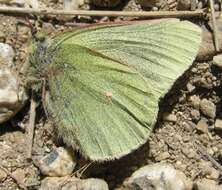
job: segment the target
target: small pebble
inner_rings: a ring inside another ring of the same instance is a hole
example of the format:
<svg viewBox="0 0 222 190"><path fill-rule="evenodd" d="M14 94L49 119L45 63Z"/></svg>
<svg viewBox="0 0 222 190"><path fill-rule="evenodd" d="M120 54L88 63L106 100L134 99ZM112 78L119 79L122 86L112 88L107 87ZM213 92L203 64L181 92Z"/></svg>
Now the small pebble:
<svg viewBox="0 0 222 190"><path fill-rule="evenodd" d="M19 86L18 78L16 74L14 73L13 69L11 69L13 65L13 61L14 53L13 49L7 44L0 43L0 66L1 64L0 73L0 123L2 123L8 120L12 117L24 106L27 99L28 98L23 87Z"/></svg>
<svg viewBox="0 0 222 190"><path fill-rule="evenodd" d="M196 152L192 149L190 149L188 155L187 156L189 159L194 158L195 158L196 154Z"/></svg>
<svg viewBox="0 0 222 190"><path fill-rule="evenodd" d="M215 11L220 11L220 5L218 4L214 4L214 7Z"/></svg>
<svg viewBox="0 0 222 190"><path fill-rule="evenodd" d="M200 112L198 110L194 109L195 110L191 110L191 116L194 121L198 121L200 118Z"/></svg>
<svg viewBox="0 0 222 190"><path fill-rule="evenodd" d="M194 67L191 69L191 72L196 73L198 73L198 69Z"/></svg>
<svg viewBox="0 0 222 190"><path fill-rule="evenodd" d="M161 7L161 6L164 2L164 0L137 0L138 4L139 4L143 7L146 8L150 8L157 7L155 8Z"/></svg>
<svg viewBox="0 0 222 190"><path fill-rule="evenodd" d="M46 23L44 22L42 26L42 27L41 31L48 35L51 35L54 31L55 33L55 27L50 23Z"/></svg>
<svg viewBox="0 0 222 190"><path fill-rule="evenodd" d="M213 149L209 148L207 148L207 153L212 156L213 156L214 152Z"/></svg>
<svg viewBox="0 0 222 190"><path fill-rule="evenodd" d="M70 11L73 10L77 10L79 6L78 1L79 0L63 0L63 9L66 10Z"/></svg>
<svg viewBox="0 0 222 190"><path fill-rule="evenodd" d="M188 81L187 86L188 93L189 92L193 92L191 91L195 90L195 86L194 86L190 83Z"/></svg>
<svg viewBox="0 0 222 190"><path fill-rule="evenodd" d="M6 36L4 32L0 31L0 40L1 44L3 42L5 42Z"/></svg>
<svg viewBox="0 0 222 190"><path fill-rule="evenodd" d="M216 147L212 147L213 152L216 153L218 152L218 148Z"/></svg>
<svg viewBox="0 0 222 190"><path fill-rule="evenodd" d="M183 141L186 142L190 141L190 136L185 136L184 138L183 136Z"/></svg>
<svg viewBox="0 0 222 190"><path fill-rule="evenodd" d="M175 114L165 113L163 115L163 119L164 121L175 122L177 121L177 116Z"/></svg>
<svg viewBox="0 0 222 190"><path fill-rule="evenodd" d="M104 180L95 178L84 179L84 180L72 177L48 177L43 180L39 189L40 190L80 190L109 190L107 183Z"/></svg>
<svg viewBox="0 0 222 190"><path fill-rule="evenodd" d="M197 6L198 0L191 0L191 4L190 9L192 11L196 10Z"/></svg>
<svg viewBox="0 0 222 190"><path fill-rule="evenodd" d="M202 9L203 7L203 2L201 1L199 1L197 5L197 9Z"/></svg>
<svg viewBox="0 0 222 190"><path fill-rule="evenodd" d="M208 125L205 119L202 119L197 123L196 128L197 130L203 133L208 133Z"/></svg>
<svg viewBox="0 0 222 190"><path fill-rule="evenodd" d="M34 9L39 9L39 0L26 0L26 6Z"/></svg>
<svg viewBox="0 0 222 190"><path fill-rule="evenodd" d="M0 64L3 64L8 66L11 67L13 63L13 59L15 55L14 51L10 45L4 43L0 43Z"/></svg>
<svg viewBox="0 0 222 190"><path fill-rule="evenodd" d="M216 114L216 107L214 103L209 100L206 99L202 99L200 103L200 109L203 114L213 119L215 118Z"/></svg>
<svg viewBox="0 0 222 190"><path fill-rule="evenodd" d="M183 164L182 163L181 161L176 161L175 165L177 166L175 167L179 167Z"/></svg>
<svg viewBox="0 0 222 190"><path fill-rule="evenodd" d="M217 66L218 68L222 70L222 54L220 54L213 57L213 64Z"/></svg>
<svg viewBox="0 0 222 190"><path fill-rule="evenodd" d="M25 180L25 173L24 169L19 168L15 170L12 174L18 181L24 182Z"/></svg>
<svg viewBox="0 0 222 190"><path fill-rule="evenodd" d="M42 174L47 176L56 177L64 176L68 175L72 173L76 165L76 162L74 156L73 157L74 153L71 151L69 151L61 147L58 148L45 156L37 162L37 164Z"/></svg>
<svg viewBox="0 0 222 190"><path fill-rule="evenodd" d="M11 6L12 5L15 5L19 7L24 7L26 2L25 0L14 0L10 1Z"/></svg>
<svg viewBox="0 0 222 190"><path fill-rule="evenodd" d="M186 157L189 153L189 149L185 147L181 150L182 152Z"/></svg>
<svg viewBox="0 0 222 190"><path fill-rule="evenodd" d="M214 180L217 180L219 178L220 174L220 172L214 168L212 167L211 166L209 173L210 174L206 176L206 178Z"/></svg>
<svg viewBox="0 0 222 190"><path fill-rule="evenodd" d="M177 3L177 10L190 10L191 6L191 0L178 0Z"/></svg>
<svg viewBox="0 0 222 190"><path fill-rule="evenodd" d="M199 110L200 102L201 101L199 96L195 95L194 95L190 97L189 100L191 104L195 109Z"/></svg>
<svg viewBox="0 0 222 190"><path fill-rule="evenodd" d="M23 36L27 36L30 32L30 27L23 25L18 25L18 31L19 35ZM43 25L44 25L44 24L43 23Z"/></svg>
<svg viewBox="0 0 222 190"><path fill-rule="evenodd" d="M1 168L0 170L0 182L4 181L6 179L7 175Z"/></svg>
<svg viewBox="0 0 222 190"><path fill-rule="evenodd" d="M170 156L169 152L162 152L164 153L160 153L156 158L156 161L159 161L164 160L169 158Z"/></svg>
<svg viewBox="0 0 222 190"><path fill-rule="evenodd" d="M194 185L194 189L197 190L221 190L222 188L222 186L217 185L216 181L207 179L203 179L199 181L197 181Z"/></svg>
<svg viewBox="0 0 222 190"><path fill-rule="evenodd" d="M210 173L210 171L212 167L212 165L209 161L201 160L199 164L199 166L203 175L206 176L204 175L209 175Z"/></svg>
<svg viewBox="0 0 222 190"><path fill-rule="evenodd" d="M152 7L152 9L150 10L154 11L158 11L158 7L154 7L156 6Z"/></svg>
<svg viewBox="0 0 222 190"><path fill-rule="evenodd" d="M186 121L188 122L183 122L183 126L184 130L188 132L192 132L196 127L196 124L191 121Z"/></svg>
<svg viewBox="0 0 222 190"><path fill-rule="evenodd" d="M201 70L205 71L209 69L209 63L200 63L202 64L198 64L198 69Z"/></svg>
<svg viewBox="0 0 222 190"><path fill-rule="evenodd" d="M121 1L119 0L91 0L92 4L98 7L109 7L110 8L115 7L120 4Z"/></svg>
<svg viewBox="0 0 222 190"><path fill-rule="evenodd" d="M214 126L216 130L222 130L222 120L220 119L216 119Z"/></svg>
<svg viewBox="0 0 222 190"><path fill-rule="evenodd" d="M165 186L167 190L185 190L183 189L191 190L192 184L192 182L188 181L186 178L185 174L180 171L176 170L172 167L172 165L164 163L157 163L155 164L151 164L143 167L134 172L131 177L124 182L124 185L130 189L139 189L143 190L150 189L156 189L154 190L160 189L164 189L161 187Z"/></svg>

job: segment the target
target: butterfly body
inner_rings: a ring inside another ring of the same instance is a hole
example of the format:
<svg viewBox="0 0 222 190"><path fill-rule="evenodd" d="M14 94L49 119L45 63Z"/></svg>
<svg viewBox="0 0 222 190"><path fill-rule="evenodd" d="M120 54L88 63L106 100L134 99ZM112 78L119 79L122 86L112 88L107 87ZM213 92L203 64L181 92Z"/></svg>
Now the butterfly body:
<svg viewBox="0 0 222 190"><path fill-rule="evenodd" d="M196 26L188 22L181 22L175 19L171 19L153 23L140 22L131 24L102 25L79 29L59 35L37 47L30 59L31 65L37 68L39 75L46 78L49 94L46 98L46 109L53 117L59 133L65 143L80 151L83 156L92 160L101 161L116 159L128 154L146 142L155 123L158 112L158 106L159 98L165 95L171 87L176 79L183 74L183 72L189 68L196 54L201 40L200 29Z"/></svg>

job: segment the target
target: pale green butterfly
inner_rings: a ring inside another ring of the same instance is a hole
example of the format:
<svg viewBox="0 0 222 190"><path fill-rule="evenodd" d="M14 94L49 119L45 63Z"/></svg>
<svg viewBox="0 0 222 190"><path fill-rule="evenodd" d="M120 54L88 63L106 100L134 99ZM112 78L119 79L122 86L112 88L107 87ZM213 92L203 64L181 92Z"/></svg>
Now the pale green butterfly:
<svg viewBox="0 0 222 190"><path fill-rule="evenodd" d="M50 40L39 43L30 57L30 69L34 68L36 76L45 78L47 82L47 86L49 94L46 98L46 110L54 119L59 134L67 145L71 145L75 149L80 151L83 156L95 161L101 161L117 159L132 152L146 142L157 118L159 98L165 95L178 77L182 75L191 65L197 53L201 40L201 31L199 27L187 21L180 21L176 19L166 19L154 22L135 22L123 24L116 24L100 25L79 29L59 35Z"/></svg>

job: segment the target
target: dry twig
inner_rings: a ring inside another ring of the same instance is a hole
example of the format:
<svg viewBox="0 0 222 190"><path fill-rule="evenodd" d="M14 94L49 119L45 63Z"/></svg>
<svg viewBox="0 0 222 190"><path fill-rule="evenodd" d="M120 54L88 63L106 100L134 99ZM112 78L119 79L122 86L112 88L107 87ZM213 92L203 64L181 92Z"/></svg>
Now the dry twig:
<svg viewBox="0 0 222 190"><path fill-rule="evenodd" d="M201 145L197 140L193 142L194 146L200 154L208 160L219 170L220 170L221 175L222 173L222 167L213 157L209 155L202 145Z"/></svg>
<svg viewBox="0 0 222 190"><path fill-rule="evenodd" d="M216 52L219 52L219 48L218 33L218 29L217 27L215 14L214 7L214 2L213 0L209 0L210 7L211 13L212 24L213 28L213 32L214 38L215 48Z"/></svg>
<svg viewBox="0 0 222 190"><path fill-rule="evenodd" d="M89 162L91 163L86 164L75 172L71 175L72 177L76 175L77 175L78 178L81 178L83 174L94 162Z"/></svg>
<svg viewBox="0 0 222 190"><path fill-rule="evenodd" d="M24 14L45 15L65 15L78 16L76 15L83 16L107 16L114 17L118 16L131 17L136 17L157 18L162 18L183 17L200 17L205 15L205 14L204 10L188 11L137 11L109 11L89 10L79 10L67 11L63 10L47 9L36 9L26 8L6 7L0 7L0 13L17 14Z"/></svg>
<svg viewBox="0 0 222 190"><path fill-rule="evenodd" d="M77 179L81 179L82 175L94 162L89 162L91 163L86 164L75 172L70 175L71 176L66 176L62 182L62 183L58 186L61 190L63 186L65 186L69 181L70 183L70 179L72 179L76 174Z"/></svg>
<svg viewBox="0 0 222 190"><path fill-rule="evenodd" d="M35 122L36 112L36 108L37 104L32 95L31 99L30 112L29 124L27 128L27 158L31 158L32 154L32 148L33 142L34 132Z"/></svg>
<svg viewBox="0 0 222 190"><path fill-rule="evenodd" d="M18 179L8 170L0 164L0 169L4 171L7 175L11 177L20 188L24 190L28 190L28 189L23 182L22 182Z"/></svg>

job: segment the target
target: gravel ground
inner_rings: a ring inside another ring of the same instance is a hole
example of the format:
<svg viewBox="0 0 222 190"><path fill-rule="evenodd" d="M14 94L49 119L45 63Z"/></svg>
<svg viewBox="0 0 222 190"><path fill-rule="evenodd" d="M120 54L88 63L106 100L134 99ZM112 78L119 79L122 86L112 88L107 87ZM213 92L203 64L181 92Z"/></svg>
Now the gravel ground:
<svg viewBox="0 0 222 190"><path fill-rule="evenodd" d="M165 162L170 163L177 169L183 172L187 177L193 181L197 181L201 179L209 179L214 180L218 184L222 183L222 145L221 141L222 133L222 128L220 124L222 121L221 107L222 99L222 70L210 61L200 63L194 62L193 66L177 82L169 93L160 103L161 110L159 115L159 119L149 141L138 150L120 160L103 164L93 164L83 173L82 178L95 177L104 179L108 183L110 190L121 186L123 181L139 168L144 165L159 162ZM0 130L0 163L6 167L10 172L31 189L39 189L41 182L44 178L37 167L31 162L27 160L25 154L26 146L26 137L24 131L24 125L27 124L29 107L27 106L9 122L1 125ZM87 23L114 20L107 18L98 18L80 17L76 18L64 17L59 21L54 17L44 17L38 18L38 21L34 21L34 16L29 18L0 15L0 42L6 43L12 46L15 52L14 64L14 68L17 72L21 68L26 59L31 37L31 29L27 21L38 29L49 34L69 28L73 27L74 23ZM61 140L57 140L53 131L53 126L48 122L44 115L43 110L39 109L37 113L37 123L35 133L33 152L33 157L45 155L58 146L62 146ZM0 168L0 190L14 190L19 188L13 179L9 176ZM138 10L142 8L133 1L126 2L121 4L116 9L131 10ZM51 1L40 1L40 6L58 8L62 8L62 2L53 0ZM98 8L98 6L92 6L87 2L80 2L79 8L83 9ZM78 154L78 169L87 162ZM110 8L105 9L114 9L116 8Z"/></svg>

